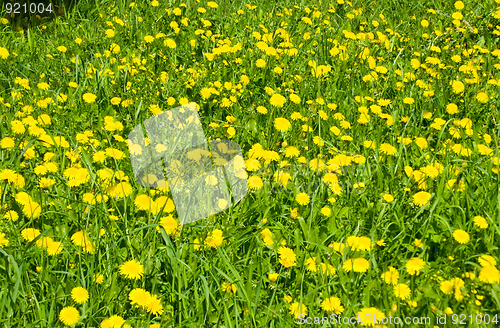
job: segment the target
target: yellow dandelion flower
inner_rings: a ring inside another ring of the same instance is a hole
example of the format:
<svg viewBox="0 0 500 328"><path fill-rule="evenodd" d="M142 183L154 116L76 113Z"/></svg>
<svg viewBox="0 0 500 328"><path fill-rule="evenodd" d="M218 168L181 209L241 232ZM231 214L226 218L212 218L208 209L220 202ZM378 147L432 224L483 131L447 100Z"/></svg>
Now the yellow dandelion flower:
<svg viewBox="0 0 500 328"><path fill-rule="evenodd" d="M488 223L484 217L480 216L475 216L473 219L475 226L481 229L485 229L489 227Z"/></svg>
<svg viewBox="0 0 500 328"><path fill-rule="evenodd" d="M279 262L286 268L288 268L296 265L296 256L295 252L291 249L287 247L281 246L278 250L278 254L280 255Z"/></svg>
<svg viewBox="0 0 500 328"><path fill-rule="evenodd" d="M389 155L394 155L397 153L397 149L395 147L388 143L382 143L380 146L380 150L382 154Z"/></svg>
<svg viewBox="0 0 500 328"><path fill-rule="evenodd" d="M82 97L83 100L87 103L94 103L97 97L97 96L91 93L85 93Z"/></svg>
<svg viewBox="0 0 500 328"><path fill-rule="evenodd" d="M9 52L6 48L2 47L0 47L0 58L3 59L7 59L9 56Z"/></svg>
<svg viewBox="0 0 500 328"><path fill-rule="evenodd" d="M454 7L458 10L462 10L464 7L464 3L461 1L457 1L454 3Z"/></svg>
<svg viewBox="0 0 500 328"><path fill-rule="evenodd" d="M263 59L257 59L256 63L255 63L257 67L261 68L266 66L266 61Z"/></svg>
<svg viewBox="0 0 500 328"><path fill-rule="evenodd" d="M309 196L305 193L301 192L302 193L297 194L295 198L295 199L299 205L308 205L310 201L310 200Z"/></svg>
<svg viewBox="0 0 500 328"><path fill-rule="evenodd" d="M103 275L98 273L93 276L93 281L97 284L102 284L104 280L104 276Z"/></svg>
<svg viewBox="0 0 500 328"><path fill-rule="evenodd" d="M453 237L457 242L461 244L465 244L469 242L470 238L469 234L465 231L461 229L458 229L453 232Z"/></svg>
<svg viewBox="0 0 500 328"><path fill-rule="evenodd" d="M394 286L394 292L395 296L403 300L404 300L410 297L411 293L411 290L408 285L404 284L398 284Z"/></svg>
<svg viewBox="0 0 500 328"><path fill-rule="evenodd" d="M236 293L237 289L235 285L234 284L226 283L228 282L223 282L222 285L222 290L226 293Z"/></svg>
<svg viewBox="0 0 500 328"><path fill-rule="evenodd" d="M291 304L289 308L291 314L296 318L297 318L302 315L304 315L304 317L307 313L307 307L303 304L298 303L300 302L295 302Z"/></svg>
<svg viewBox="0 0 500 328"><path fill-rule="evenodd" d="M381 197L383 198L385 202L390 203L394 200L394 197L390 194L385 194Z"/></svg>
<svg viewBox="0 0 500 328"><path fill-rule="evenodd" d="M172 39L170 38L168 38L164 40L164 45L171 49L175 49L177 46L176 42Z"/></svg>
<svg viewBox="0 0 500 328"><path fill-rule="evenodd" d="M155 37L150 35L146 35L145 37L144 35L144 41L147 43L152 43L155 39Z"/></svg>
<svg viewBox="0 0 500 328"><path fill-rule="evenodd" d="M268 276L269 280L273 282L277 281L277 280L279 276L279 274L277 273L269 273Z"/></svg>
<svg viewBox="0 0 500 328"><path fill-rule="evenodd" d="M500 271L494 266L486 266L481 269L478 278L481 282L491 284L500 284Z"/></svg>
<svg viewBox="0 0 500 328"><path fill-rule="evenodd" d="M348 259L344 262L343 267L343 269L347 272L353 271L355 272L362 273L368 271L369 267L370 267L369 262L369 261L363 258L356 258L354 259Z"/></svg>
<svg viewBox="0 0 500 328"><path fill-rule="evenodd" d="M483 92L479 92L476 96L476 98L479 102L483 103L487 103L489 101L489 97L487 93Z"/></svg>
<svg viewBox="0 0 500 328"><path fill-rule="evenodd" d="M384 272L381 276L381 277L387 285L388 284L396 285L398 282L399 278L399 274L397 270L394 267L390 266L388 271Z"/></svg>
<svg viewBox="0 0 500 328"><path fill-rule="evenodd" d="M263 182L260 176L252 175L254 176L250 176L247 181L248 187L252 190L258 190L262 188L263 186Z"/></svg>
<svg viewBox="0 0 500 328"><path fill-rule="evenodd" d="M21 235L23 238L24 239L29 242L33 241L33 240L41 234L40 230L32 228L26 228L21 231Z"/></svg>
<svg viewBox="0 0 500 328"><path fill-rule="evenodd" d="M9 244L9 240L6 237L5 233L1 232L0 233L0 247L3 247L8 245Z"/></svg>
<svg viewBox="0 0 500 328"><path fill-rule="evenodd" d="M59 314L59 319L64 325L68 326L72 326L76 324L79 320L80 315L78 311L75 307L69 306L67 306L62 309Z"/></svg>
<svg viewBox="0 0 500 328"><path fill-rule="evenodd" d="M283 96L277 93L276 93L272 95L270 99L270 104L273 106L280 108L282 108L286 102L286 98Z"/></svg>
<svg viewBox="0 0 500 328"><path fill-rule="evenodd" d="M423 191L421 191L413 195L413 203L418 206L421 207L427 204L429 204L428 203L432 196L430 193Z"/></svg>
<svg viewBox="0 0 500 328"><path fill-rule="evenodd" d="M222 245L224 239L222 230L218 229L214 229L210 234L205 240L205 245L216 248Z"/></svg>
<svg viewBox="0 0 500 328"><path fill-rule="evenodd" d="M165 231L168 235L173 235L177 232L179 227L179 223L177 221L172 215L167 215L169 216L163 217L161 218L159 224ZM160 231L158 226L157 230Z"/></svg>
<svg viewBox="0 0 500 328"><path fill-rule="evenodd" d="M90 253L94 253L94 248L92 243L86 232L81 231L77 231L71 236L71 240L74 245L82 247L85 252Z"/></svg>
<svg viewBox="0 0 500 328"><path fill-rule="evenodd" d="M494 257L484 254L485 255L481 255L478 260L479 264L483 267L488 266L494 266L498 263L497 262Z"/></svg>
<svg viewBox="0 0 500 328"><path fill-rule="evenodd" d="M106 319L101 322L100 328L131 328L131 326L126 324L124 319L120 316L118 315L114 315Z"/></svg>
<svg viewBox="0 0 500 328"><path fill-rule="evenodd" d="M385 316L383 312L378 309L374 307L371 307L367 308L363 308L358 312L356 316L358 319L358 323L359 323L364 326L370 326L374 327L374 326L378 327Z"/></svg>
<svg viewBox="0 0 500 328"><path fill-rule="evenodd" d="M10 220L14 222L18 220L19 216L19 215L16 211L10 210L6 212L3 217Z"/></svg>
<svg viewBox="0 0 500 328"><path fill-rule="evenodd" d="M119 268L119 271L121 275L128 279L135 279L135 280L139 279L143 276L144 272L144 268L142 264L138 261L134 259L132 259L121 264Z"/></svg>
<svg viewBox="0 0 500 328"><path fill-rule="evenodd" d="M406 267L407 271L410 275L419 275L421 270L423 269L426 263L425 262L425 261L420 258L416 257L413 258L412 258L406 263Z"/></svg>
<svg viewBox="0 0 500 328"><path fill-rule="evenodd" d="M325 312L330 313L340 314L344 311L344 307L341 304L341 300L337 297L331 297L324 299L321 304L321 307Z"/></svg>
<svg viewBox="0 0 500 328"><path fill-rule="evenodd" d="M71 292L71 296L74 301L79 304L82 304L87 302L89 298L89 294L87 290L84 288L80 286L76 287L74 287Z"/></svg>
<svg viewBox="0 0 500 328"><path fill-rule="evenodd" d="M454 93L458 94L463 92L465 88L465 85L460 81L455 80L451 82L452 89Z"/></svg>
<svg viewBox="0 0 500 328"><path fill-rule="evenodd" d="M286 118L280 117L274 119L274 126L277 130L281 132L285 132L290 129L291 125L289 121Z"/></svg>
<svg viewBox="0 0 500 328"><path fill-rule="evenodd" d="M107 29L105 32L106 37L111 38L115 36L115 33L113 29Z"/></svg>

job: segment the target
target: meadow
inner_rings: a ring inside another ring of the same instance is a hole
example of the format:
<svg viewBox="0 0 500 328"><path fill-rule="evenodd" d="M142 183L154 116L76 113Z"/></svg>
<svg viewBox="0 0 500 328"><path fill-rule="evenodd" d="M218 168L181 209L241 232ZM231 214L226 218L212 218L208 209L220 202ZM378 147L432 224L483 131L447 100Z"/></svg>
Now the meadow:
<svg viewBox="0 0 500 328"><path fill-rule="evenodd" d="M147 327L294 327L307 317L358 317L342 327L424 327L417 324L382 324L372 317L432 317L431 327L456 327L458 318L470 327L492 327L500 323L500 184L500 119L498 105L500 82L500 0L468 1L265 1L81 0L70 9L28 25L16 22L3 5L0 23L0 322L1 327ZM179 222L169 187L148 188L136 182L130 162L129 131L148 118L189 103L195 103L208 140L230 140L239 144L244 156L249 192L240 202L208 218L185 224ZM448 317L446 325L435 322L435 317ZM322 321L320 327L334 326Z"/></svg>

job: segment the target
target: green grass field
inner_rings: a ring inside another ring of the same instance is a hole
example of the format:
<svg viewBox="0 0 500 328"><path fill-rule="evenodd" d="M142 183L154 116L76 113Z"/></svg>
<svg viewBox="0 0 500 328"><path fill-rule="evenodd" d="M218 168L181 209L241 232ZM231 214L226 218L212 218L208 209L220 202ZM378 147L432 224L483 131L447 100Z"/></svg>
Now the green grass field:
<svg viewBox="0 0 500 328"><path fill-rule="evenodd" d="M500 322L500 212L499 177L500 1L283 1L277 2L83 0L58 15L26 23L9 16L5 2L0 27L0 327L292 327L322 319L320 327L333 327L333 318L357 317L356 321L340 326L411 327L493 327ZM130 130L147 119L162 112L195 101L205 134L211 140L233 140L242 147L250 193L234 206L211 217L180 225L169 188L147 188L135 182L127 140ZM428 325L376 322L375 318L432 318Z"/></svg>

